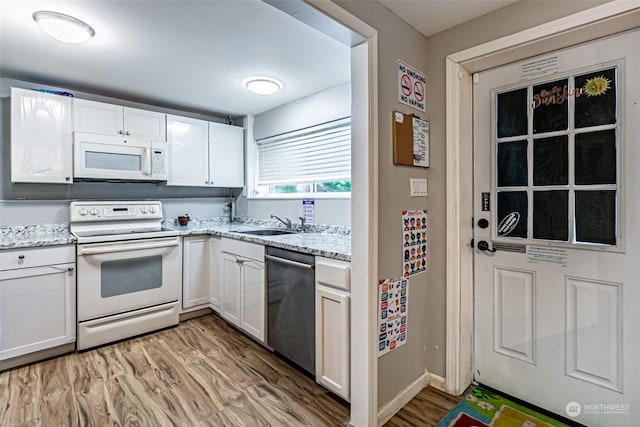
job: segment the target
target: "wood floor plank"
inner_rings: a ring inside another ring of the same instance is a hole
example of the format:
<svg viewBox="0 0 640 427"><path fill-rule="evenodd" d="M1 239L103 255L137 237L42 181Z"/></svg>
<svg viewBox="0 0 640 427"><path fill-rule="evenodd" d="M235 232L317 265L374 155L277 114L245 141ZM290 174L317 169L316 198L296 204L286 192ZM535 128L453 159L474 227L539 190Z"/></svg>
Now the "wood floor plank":
<svg viewBox="0 0 640 427"><path fill-rule="evenodd" d="M51 360L0 372L0 427L32 426L44 427L79 426L213 426L217 427L342 426L349 425L349 406L279 358L213 314L180 323L177 327L79 353L70 354ZM459 399L427 387L387 423L387 427L434 426Z"/></svg>

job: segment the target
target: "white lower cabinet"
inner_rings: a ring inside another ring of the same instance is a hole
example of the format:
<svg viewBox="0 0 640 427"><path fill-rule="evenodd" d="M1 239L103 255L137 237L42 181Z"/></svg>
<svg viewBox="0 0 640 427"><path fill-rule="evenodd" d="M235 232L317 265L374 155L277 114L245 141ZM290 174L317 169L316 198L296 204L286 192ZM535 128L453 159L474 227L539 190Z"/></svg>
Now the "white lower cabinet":
<svg viewBox="0 0 640 427"><path fill-rule="evenodd" d="M342 261L316 257L316 381L346 400L350 401L350 263Z"/></svg>
<svg viewBox="0 0 640 427"><path fill-rule="evenodd" d="M5 365L2 361L75 342L76 338L76 295L75 246L58 246L58 247L0 251L0 370Z"/></svg>
<svg viewBox="0 0 640 427"><path fill-rule="evenodd" d="M231 239L222 238L221 246L222 250L222 284L223 292L221 313L224 319L237 326L260 341L265 342L265 303L264 250L265 246Z"/></svg>
<svg viewBox="0 0 640 427"><path fill-rule="evenodd" d="M200 236L189 236L183 238L183 285L182 308L184 309L208 305L210 300L210 279L211 275L210 262L210 238L207 234Z"/></svg>

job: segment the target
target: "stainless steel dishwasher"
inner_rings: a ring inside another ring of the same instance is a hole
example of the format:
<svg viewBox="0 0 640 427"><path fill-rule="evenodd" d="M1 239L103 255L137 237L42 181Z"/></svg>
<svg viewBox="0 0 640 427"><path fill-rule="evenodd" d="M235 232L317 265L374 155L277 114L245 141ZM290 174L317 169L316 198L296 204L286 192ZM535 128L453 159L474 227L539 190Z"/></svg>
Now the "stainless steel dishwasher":
<svg viewBox="0 0 640 427"><path fill-rule="evenodd" d="M315 377L315 256L273 247L266 247L265 253L268 296L268 345L277 353Z"/></svg>

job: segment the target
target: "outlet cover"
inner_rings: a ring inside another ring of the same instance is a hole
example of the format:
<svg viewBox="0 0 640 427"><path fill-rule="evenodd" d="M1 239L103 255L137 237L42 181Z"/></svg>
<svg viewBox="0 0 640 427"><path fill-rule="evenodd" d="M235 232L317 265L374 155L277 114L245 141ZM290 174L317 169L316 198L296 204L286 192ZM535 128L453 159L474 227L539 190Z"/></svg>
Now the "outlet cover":
<svg viewBox="0 0 640 427"><path fill-rule="evenodd" d="M410 197L427 197L427 179L419 178L410 178Z"/></svg>

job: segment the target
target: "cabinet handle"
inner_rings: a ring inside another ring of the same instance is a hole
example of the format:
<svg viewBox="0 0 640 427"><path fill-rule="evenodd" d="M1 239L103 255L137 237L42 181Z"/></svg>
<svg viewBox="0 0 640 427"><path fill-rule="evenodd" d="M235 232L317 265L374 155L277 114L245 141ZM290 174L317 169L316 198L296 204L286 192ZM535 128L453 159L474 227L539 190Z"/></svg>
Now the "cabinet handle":
<svg viewBox="0 0 640 427"><path fill-rule="evenodd" d="M25 255L19 255L18 258L19 260L23 260L25 259Z"/></svg>
<svg viewBox="0 0 640 427"><path fill-rule="evenodd" d="M209 184L209 181L205 181L205 184Z"/></svg>
<svg viewBox="0 0 640 427"><path fill-rule="evenodd" d="M121 135L124 135L124 131L122 130L121 129L118 133Z"/></svg>
<svg viewBox="0 0 640 427"><path fill-rule="evenodd" d="M129 131L125 131L125 135L129 136L130 134L130 132Z"/></svg>
<svg viewBox="0 0 640 427"><path fill-rule="evenodd" d="M65 179L66 181L70 181L71 178L68 176L66 176Z"/></svg>

